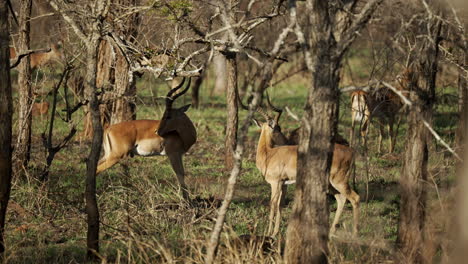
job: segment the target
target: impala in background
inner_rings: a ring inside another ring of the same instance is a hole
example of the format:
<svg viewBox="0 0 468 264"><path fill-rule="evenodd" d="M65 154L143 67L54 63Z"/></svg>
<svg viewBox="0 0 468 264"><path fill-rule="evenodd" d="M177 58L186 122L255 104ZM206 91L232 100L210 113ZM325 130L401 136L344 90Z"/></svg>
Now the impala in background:
<svg viewBox="0 0 468 264"><path fill-rule="evenodd" d="M50 51L48 52L43 52L33 53L29 55L30 57L31 65L31 69L34 69L39 68L48 64L55 61L60 61L64 59L63 49L60 41L58 43L50 45ZM10 59L15 59L18 55L15 48L14 47L10 47Z"/></svg>
<svg viewBox="0 0 468 264"><path fill-rule="evenodd" d="M389 153L393 153L395 147L396 139L398 132L398 127L401 119L397 117L403 105L398 95L386 87L380 87L370 92L368 92L361 90L354 91L351 95L351 130L350 137L351 145L354 146L354 131L357 124L359 124L359 129L361 136L366 144L370 123L374 121L377 122L379 127L378 153L381 153L381 148L383 137L385 133L384 126L387 126L389 143ZM410 70L406 70L398 78L398 89L402 91L407 90L408 85L413 74ZM397 122L397 128L395 131L394 126Z"/></svg>

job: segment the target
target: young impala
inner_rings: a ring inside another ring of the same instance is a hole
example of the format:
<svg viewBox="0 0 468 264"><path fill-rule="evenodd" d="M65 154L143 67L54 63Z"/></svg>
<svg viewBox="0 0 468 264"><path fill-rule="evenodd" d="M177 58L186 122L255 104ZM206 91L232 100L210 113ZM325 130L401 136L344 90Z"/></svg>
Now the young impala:
<svg viewBox="0 0 468 264"><path fill-rule="evenodd" d="M278 233L281 219L281 210L280 205L285 189L285 184L294 183L296 179L297 167L297 145L293 145L275 146L279 144L273 140L284 137L278 123L281 112L273 119L261 109L256 110L267 120L263 123L255 122L261 129L260 137L257 145L256 166L261 172L265 179L271 186L270 213L269 218L268 235L274 236ZM343 210L346 200L350 201L353 207L353 218L354 226L353 233L357 234L358 229L359 207L359 195L351 189L348 182L353 161L353 150L349 147L339 144L335 144L329 179L331 185L335 191L335 197L337 201L337 210L331 228L330 233L334 233L339 219Z"/></svg>
<svg viewBox="0 0 468 264"><path fill-rule="evenodd" d="M178 93L175 93L183 86L185 79L179 85L169 91L166 97L166 108L161 120L137 120L124 122L112 125L107 128L104 133L103 144L104 154L100 161L96 172L97 174L109 168L117 163L124 157L136 155L144 156L163 155L167 155L180 185L182 192L184 198L188 199L188 191L185 183L184 176L185 175L182 157L196 141L197 134L194 125L190 119L185 113L191 104L178 108L173 108L172 105L177 98L186 93L190 86L190 78L185 89Z"/></svg>

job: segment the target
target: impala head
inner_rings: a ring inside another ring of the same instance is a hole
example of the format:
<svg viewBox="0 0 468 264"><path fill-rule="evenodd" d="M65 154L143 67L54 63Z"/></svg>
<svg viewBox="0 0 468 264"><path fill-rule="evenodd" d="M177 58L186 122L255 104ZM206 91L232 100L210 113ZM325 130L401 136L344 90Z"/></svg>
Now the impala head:
<svg viewBox="0 0 468 264"><path fill-rule="evenodd" d="M266 132L271 138L273 145L279 146L280 145L288 145L288 141L285 135L282 133L281 128L278 122L283 110L272 105L269 98L267 93L267 104L268 110L272 110L278 114L276 116L272 117L259 106L256 111L264 117L265 122L260 122L253 118L254 123L260 128L261 128L262 132ZM241 104L242 108L246 109L246 107Z"/></svg>
<svg viewBox="0 0 468 264"><path fill-rule="evenodd" d="M191 81L190 77L185 89L178 93L176 93L183 85L185 82L185 77L178 86L174 88L169 91L166 97L166 108L157 131L155 131L158 135L163 137L169 133L176 131L182 128L180 126L184 121L188 119L185 113L189 108L190 104L184 106L179 108L173 108L172 106L175 100L179 97L187 92L190 86Z"/></svg>

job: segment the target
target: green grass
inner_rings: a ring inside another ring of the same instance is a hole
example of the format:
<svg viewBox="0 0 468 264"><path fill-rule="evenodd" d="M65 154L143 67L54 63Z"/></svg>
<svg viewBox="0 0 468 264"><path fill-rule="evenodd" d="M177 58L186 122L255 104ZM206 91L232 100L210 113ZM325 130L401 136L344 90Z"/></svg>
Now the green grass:
<svg viewBox="0 0 468 264"><path fill-rule="evenodd" d="M180 263L191 262L202 262L205 243L208 238L216 216L216 207L223 197L229 172L223 166L224 130L226 114L224 97L210 97L210 87L203 86L201 90L201 104L199 109L191 108L188 113L197 128L198 141L184 158L187 175L185 179L193 197L199 200L197 206L187 206L181 199L174 173L165 157L133 158L122 162L129 168L127 173L122 165L117 165L97 177L98 199L101 217L101 255L109 262L151 263L170 262ZM85 160L89 151L89 142L74 141L57 155L52 165L48 182L44 184L35 179L46 161L40 137L47 123L47 119L34 119L32 160L28 172L28 180L15 178L11 195L12 205L9 210L6 229L7 258L10 263L84 263L86 240L86 216L84 207ZM403 164L406 124L400 127L395 157L376 154L377 130L372 125L369 137L369 174L365 173L366 169L365 154L362 148L357 147L356 168L357 190L361 198L361 219L359 237L351 238L352 222L351 205L347 203L337 235L331 239L330 249L332 262L376 263L391 259L392 246L396 239L399 208L398 182ZM255 165L255 149L260 131L251 125L246 145L242 172L238 180L234 199L228 214L219 255L227 263L261 263L280 259L279 251L268 255L251 251L253 247L243 247L239 252L234 250L236 237L245 234L263 235L266 230L269 211L270 187L264 180ZM430 188L431 206L430 216L440 214L439 192L444 205L450 201L450 188L455 179L454 159L432 143L429 167L433 181L440 185L439 189ZM138 119L156 119L161 117L164 105L162 99L157 99L169 90L165 83L145 77L138 84ZM296 76L285 83L272 88L269 93L276 106L288 106L297 116L302 116L307 90L307 81ZM440 90L450 100L437 102L434 122L437 131L453 130L456 125L456 108L450 98L457 92L454 88ZM340 133L347 139L350 131L349 96L342 94L340 106ZM280 233L284 236L294 197L294 187L289 185ZM56 118L54 142L58 142L68 131L68 125ZM284 114L281 120L283 131L289 131L299 126L298 122ZM330 223L336 210L335 199L330 196ZM190 103L190 96L186 95L176 102L176 107ZM83 113L78 111L75 117L79 129L82 129ZM443 137L451 143L454 135L449 133ZM443 221L439 222L437 230L446 228ZM240 112L240 120L245 119L245 112Z"/></svg>

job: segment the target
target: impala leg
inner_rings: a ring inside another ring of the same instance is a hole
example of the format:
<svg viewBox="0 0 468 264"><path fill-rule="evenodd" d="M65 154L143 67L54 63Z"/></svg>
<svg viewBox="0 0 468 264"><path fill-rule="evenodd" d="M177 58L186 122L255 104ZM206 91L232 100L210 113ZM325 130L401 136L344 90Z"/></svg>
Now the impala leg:
<svg viewBox="0 0 468 264"><path fill-rule="evenodd" d="M389 153L393 153L394 147L394 142L393 138L394 140L393 133L393 122L389 122L388 126L388 130L389 146Z"/></svg>
<svg viewBox="0 0 468 264"><path fill-rule="evenodd" d="M351 124L350 139L350 145L353 146L354 146L354 137L355 121L355 115L353 111L352 116Z"/></svg>
<svg viewBox="0 0 468 264"><path fill-rule="evenodd" d="M345 195L344 195L340 193L334 195L337 202L337 208L333 222L330 230L330 234L334 234L336 230L336 227L338 223L340 217L342 213L346 200L346 199Z"/></svg>
<svg viewBox="0 0 468 264"><path fill-rule="evenodd" d="M277 188L278 196L276 204L276 211L275 226L274 231L272 236L275 237L279 232L281 220L281 202L283 199L284 194L283 193L283 188L285 185L281 183L279 183Z"/></svg>
<svg viewBox="0 0 468 264"><path fill-rule="evenodd" d="M98 168L97 166L96 174L98 174L107 169L111 167L120 161L121 158L119 157L103 157L98 163Z"/></svg>
<svg viewBox="0 0 468 264"><path fill-rule="evenodd" d="M279 183L277 182L273 182L275 183L270 183L271 187L271 195L270 204L269 223L267 233L267 235L272 236L273 234L273 225L275 217L276 212L277 212L276 208L278 204L278 200L280 200L279 194L278 191Z"/></svg>
<svg viewBox="0 0 468 264"><path fill-rule="evenodd" d="M182 154L178 153L170 153L172 154L168 154L169 159L172 167L175 173L181 189L182 193L184 199L188 201L189 199L188 191L187 187L185 183L184 176L185 175L182 158Z"/></svg>
<svg viewBox="0 0 468 264"><path fill-rule="evenodd" d="M351 202L353 209L353 235L357 235L359 227L359 204L360 198L358 194L352 190L351 189L347 196L347 199Z"/></svg>
<svg viewBox="0 0 468 264"><path fill-rule="evenodd" d="M383 137L384 131L384 126L381 124L379 124L379 130L378 147L378 154L381 154L381 149Z"/></svg>

